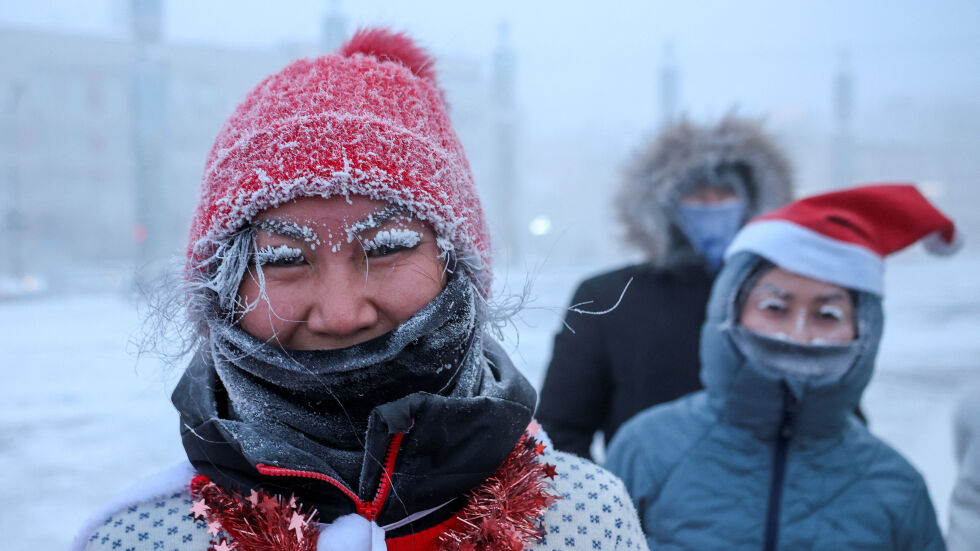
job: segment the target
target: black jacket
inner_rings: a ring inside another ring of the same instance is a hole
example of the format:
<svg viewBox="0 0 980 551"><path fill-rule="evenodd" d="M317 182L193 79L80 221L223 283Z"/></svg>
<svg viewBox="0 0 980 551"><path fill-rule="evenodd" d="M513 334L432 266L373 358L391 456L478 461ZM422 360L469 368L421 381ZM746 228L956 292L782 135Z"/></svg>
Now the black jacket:
<svg viewBox="0 0 980 551"><path fill-rule="evenodd" d="M700 389L698 352L700 331L713 278L700 264L663 269L644 263L599 275L583 282L574 294L572 305L589 302L576 308L600 312L615 304L628 281L632 280L619 306L607 314L591 315L569 311L563 328L555 338L553 355L541 393L537 417L558 449L587 457L594 433L601 429L608 444L620 425L637 413L653 405L672 400Z"/></svg>

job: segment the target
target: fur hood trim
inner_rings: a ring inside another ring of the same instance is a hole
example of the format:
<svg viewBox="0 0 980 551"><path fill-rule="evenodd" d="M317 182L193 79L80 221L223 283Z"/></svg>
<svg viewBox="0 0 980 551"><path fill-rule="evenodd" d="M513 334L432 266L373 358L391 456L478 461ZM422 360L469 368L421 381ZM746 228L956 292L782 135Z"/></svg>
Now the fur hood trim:
<svg viewBox="0 0 980 551"><path fill-rule="evenodd" d="M728 115L714 125L698 126L686 119L668 128L641 147L627 167L615 200L618 217L625 227L627 240L642 250L653 265L660 268L672 267L697 257L690 245L673 224L669 210L673 196L691 171L702 167L732 164L748 170L746 220L789 202L794 194L790 162L773 140L762 131L761 121Z"/></svg>

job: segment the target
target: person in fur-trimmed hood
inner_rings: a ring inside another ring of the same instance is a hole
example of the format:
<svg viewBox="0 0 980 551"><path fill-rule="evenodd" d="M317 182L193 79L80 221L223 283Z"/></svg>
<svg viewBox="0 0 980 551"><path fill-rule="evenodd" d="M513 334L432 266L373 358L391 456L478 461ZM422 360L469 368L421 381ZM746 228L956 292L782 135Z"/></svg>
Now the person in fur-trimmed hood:
<svg viewBox="0 0 980 551"><path fill-rule="evenodd" d="M466 157L452 127L430 56L407 37L382 28L360 31L334 54L295 62L259 83L229 117L207 158L199 201L192 225L182 285L175 294L188 315L196 346L190 363L173 394L188 462L142 483L106 507L81 530L73 549L157 549L189 551L394 550L646 549L635 511L620 481L601 468L555 450L532 417L536 393L487 331L502 314L490 304L490 247L483 213Z"/></svg>
<svg viewBox="0 0 980 551"><path fill-rule="evenodd" d="M788 159L756 121L730 115L715 124L699 125L686 120L664 130L659 136L644 145L627 168L615 200L628 240L647 256L643 262L589 278L577 288L570 303L589 307L569 310L562 331L555 337L553 354L543 386L537 416L559 449L588 458L595 431L602 431L607 444L622 423L645 408L677 398L699 389L698 337L711 284L721 264L721 254L736 231L752 216L786 203L792 197L792 177ZM603 310L618 306L604 315L589 315L583 311Z"/></svg>

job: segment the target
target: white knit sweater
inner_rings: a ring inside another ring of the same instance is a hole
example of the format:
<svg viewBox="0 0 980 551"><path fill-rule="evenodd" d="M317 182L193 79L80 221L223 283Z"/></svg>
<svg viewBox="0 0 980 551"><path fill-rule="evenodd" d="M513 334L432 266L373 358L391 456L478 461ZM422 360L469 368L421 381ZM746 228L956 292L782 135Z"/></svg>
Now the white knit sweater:
<svg viewBox="0 0 980 551"><path fill-rule="evenodd" d="M553 492L561 497L546 511L544 518L545 538L529 549L553 551L582 549L595 550L646 550L647 546L633 504L620 480L606 470L576 456L549 450L542 457L543 461L554 464L558 473L553 482ZM145 480L105 507L79 532L71 551L207 551L211 538L204 524L195 522L190 515L191 500L188 485L195 472L187 462Z"/></svg>

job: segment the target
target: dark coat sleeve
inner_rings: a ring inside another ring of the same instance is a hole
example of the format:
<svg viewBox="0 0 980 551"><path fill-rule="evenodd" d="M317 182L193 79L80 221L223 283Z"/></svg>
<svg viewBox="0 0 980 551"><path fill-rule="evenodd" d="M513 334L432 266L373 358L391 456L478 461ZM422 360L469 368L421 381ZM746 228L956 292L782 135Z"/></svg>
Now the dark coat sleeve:
<svg viewBox="0 0 980 551"><path fill-rule="evenodd" d="M603 350L604 345L598 316L583 314L568 310L562 330L555 336L553 354L541 392L537 418L547 432L556 448L590 459L590 447L595 433L600 427L608 411L612 384L607 354ZM595 303L598 293L590 287L590 282L586 281L576 291L571 302L573 306L582 304L581 309L590 310L598 308Z"/></svg>

